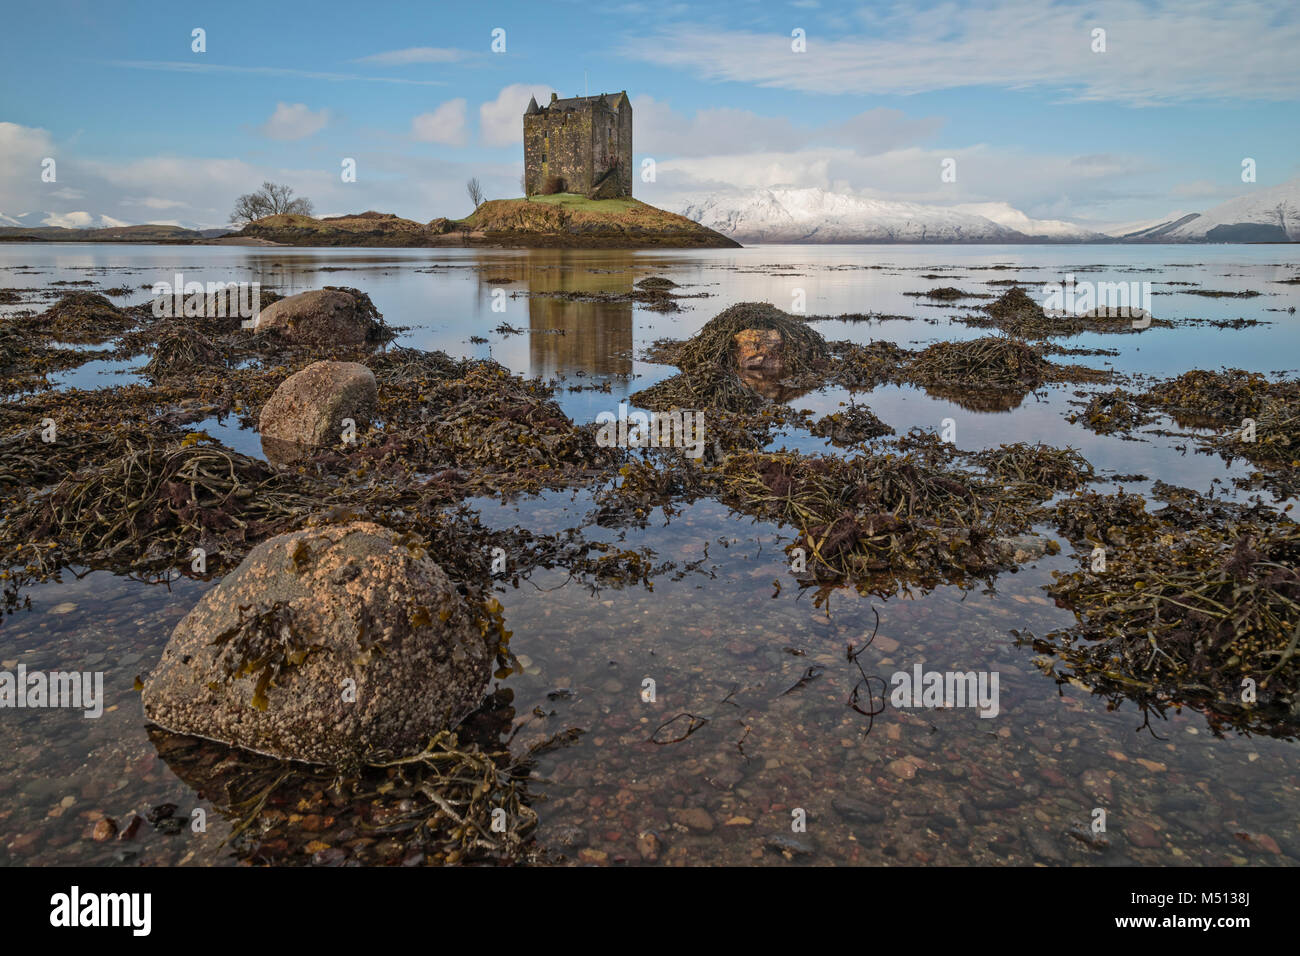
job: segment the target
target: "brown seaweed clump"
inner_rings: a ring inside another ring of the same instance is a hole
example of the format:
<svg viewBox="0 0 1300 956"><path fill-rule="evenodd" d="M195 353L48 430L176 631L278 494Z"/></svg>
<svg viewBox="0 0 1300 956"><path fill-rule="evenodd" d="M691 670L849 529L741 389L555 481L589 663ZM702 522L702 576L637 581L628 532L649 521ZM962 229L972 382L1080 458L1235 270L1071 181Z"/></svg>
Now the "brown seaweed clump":
<svg viewBox="0 0 1300 956"><path fill-rule="evenodd" d="M924 587L993 573L1006 563L995 542L998 535L1026 532L1030 523L1028 513L990 486L963 473L929 465L913 454L860 455L851 458L803 456L786 453L750 453L731 456L721 468L722 500L741 511L796 527L800 535L787 551L806 562L805 577L818 582L853 580L859 588L883 595L914 584Z"/></svg>
<svg viewBox="0 0 1300 956"><path fill-rule="evenodd" d="M1165 411L1181 423L1195 425L1213 425L1237 423L1260 412L1264 400L1271 392L1269 380L1262 374L1235 369L1226 369L1219 371L1191 370L1173 379L1162 382L1147 392L1144 397L1147 403Z"/></svg>
<svg viewBox="0 0 1300 956"><path fill-rule="evenodd" d="M1086 332L1119 333L1138 332L1147 327L1167 327L1173 325L1170 321L1154 319L1136 309L1128 316L1111 315L1105 307L1077 314L1051 315L1020 286L1016 285L1008 289L1002 296L979 311L955 317L957 321L972 327L995 328L1014 336L1038 340L1063 336L1071 336ZM1140 320L1141 324L1135 328L1133 323Z"/></svg>
<svg viewBox="0 0 1300 956"><path fill-rule="evenodd" d="M473 488L502 493L560 483L618 460L621 451L597 445L594 426L575 426L554 400L552 389L539 381L520 378L493 361L456 362L439 353L426 354L400 350L376 365L379 393L378 415L385 427L368 433L358 450L347 455L373 459L375 467L390 467L427 473L454 471L463 490Z"/></svg>
<svg viewBox="0 0 1300 956"><path fill-rule="evenodd" d="M286 529L315 501L284 485L267 464L209 442L197 432L179 442L150 442L128 448L105 464L92 464L72 474L31 501L25 511L1 529L0 541L48 542L67 555L68 563L146 570L190 565L192 548L205 548L209 566L237 562L250 544Z"/></svg>
<svg viewBox="0 0 1300 956"><path fill-rule="evenodd" d="M1255 436L1255 442L1241 442L1242 452L1255 464L1274 465L1292 469L1300 469L1300 388L1294 387L1276 389L1274 393L1265 399L1257 416Z"/></svg>
<svg viewBox="0 0 1300 956"><path fill-rule="evenodd" d="M870 389L885 383L897 383L903 380L902 371L916 354L892 342L880 340L863 345L847 341L835 341L830 344L834 361L828 377L828 382L851 389Z"/></svg>
<svg viewBox="0 0 1300 956"><path fill-rule="evenodd" d="M1059 573L1049 590L1058 603L1075 611L1076 626L1047 636L1044 647L1058 654L1080 682L1114 698L1128 697L1156 710L1188 703L1206 711L1216 729L1220 725L1293 737L1300 729L1300 529L1288 516L1257 505L1250 507L1206 500L1194 493L1166 486L1155 489L1169 501L1164 508L1148 513L1137 495L1086 495L1064 501L1057 511L1061 530L1083 548L1079 571Z"/></svg>
<svg viewBox="0 0 1300 956"><path fill-rule="evenodd" d="M812 434L827 438L835 445L848 446L875 438L894 434L894 429L882 421L865 405L851 404L841 411L832 412L817 421L810 430Z"/></svg>
<svg viewBox="0 0 1300 956"><path fill-rule="evenodd" d="M138 323L129 314L116 306L105 297L96 293L80 291L66 294L39 316L38 320L49 335L59 341L79 344L102 342L134 327Z"/></svg>
<svg viewBox="0 0 1300 956"><path fill-rule="evenodd" d="M966 298L990 298L989 294L969 292L953 287L938 287L922 292L909 292L903 294L918 298L925 298L942 301L951 301Z"/></svg>
<svg viewBox="0 0 1300 956"><path fill-rule="evenodd" d="M923 350L907 369L908 378L922 385L1029 391L1054 378L1055 365L1043 358L1041 351L1020 340L1004 336L989 336L969 341L937 343Z"/></svg>
<svg viewBox="0 0 1300 956"><path fill-rule="evenodd" d="M181 375L190 375L201 369L223 368L226 363L223 355L208 337L192 327L181 325L171 326L159 336L151 358L144 368L145 374L155 381Z"/></svg>
<svg viewBox="0 0 1300 956"><path fill-rule="evenodd" d="M781 338L786 370L793 374L825 367L830 356L825 340L804 322L770 304L749 302L737 304L721 312L684 345L677 355L679 367L688 369L728 364L736 355L735 335L750 329L777 332Z"/></svg>
<svg viewBox="0 0 1300 956"><path fill-rule="evenodd" d="M1262 374L1234 369L1217 371L1193 370L1168 381L1160 383L1138 398L1146 405L1166 412L1181 424L1216 429L1217 434L1200 438L1204 446L1228 460L1244 457L1262 471L1242 480L1246 485L1261 484L1271 487L1283 498L1300 492L1300 379L1271 381Z"/></svg>
<svg viewBox="0 0 1300 956"><path fill-rule="evenodd" d="M1052 492L1073 490L1094 480L1095 474L1091 464L1073 448L1060 449L1041 444L1012 443L1003 445L973 455L972 459L983 467L990 475L1010 484L1026 485L1046 490L1047 494L1039 493L1038 498L1048 498Z"/></svg>
<svg viewBox="0 0 1300 956"><path fill-rule="evenodd" d="M1081 412L1071 414L1068 419L1072 423L1081 422L1089 429L1099 434L1108 434L1131 431L1148 422L1152 417L1139 406L1134 395L1121 388L1117 388L1112 391L1094 394Z"/></svg>
<svg viewBox="0 0 1300 956"><path fill-rule="evenodd" d="M779 335L782 364L781 384L793 384L814 379L830 364L831 352L824 339L804 322L770 304L762 303L740 303L725 310L711 320L691 339L672 350L671 360L681 371L680 375L632 395L632 402L653 409L718 407L734 411L754 410L764 404L764 396L743 379L737 369L737 335L747 330L770 331Z"/></svg>

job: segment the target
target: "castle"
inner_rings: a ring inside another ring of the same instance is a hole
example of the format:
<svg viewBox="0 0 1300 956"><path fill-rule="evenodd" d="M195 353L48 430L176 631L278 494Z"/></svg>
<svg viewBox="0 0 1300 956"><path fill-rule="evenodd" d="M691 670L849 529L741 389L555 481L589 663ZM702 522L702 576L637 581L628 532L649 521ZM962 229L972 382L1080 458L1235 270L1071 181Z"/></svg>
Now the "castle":
<svg viewBox="0 0 1300 956"><path fill-rule="evenodd" d="M617 93L561 99L553 92L548 106L540 107L532 97L523 117L525 165L525 192L527 196L559 192L577 193L592 199L632 197L632 109L626 91Z"/></svg>

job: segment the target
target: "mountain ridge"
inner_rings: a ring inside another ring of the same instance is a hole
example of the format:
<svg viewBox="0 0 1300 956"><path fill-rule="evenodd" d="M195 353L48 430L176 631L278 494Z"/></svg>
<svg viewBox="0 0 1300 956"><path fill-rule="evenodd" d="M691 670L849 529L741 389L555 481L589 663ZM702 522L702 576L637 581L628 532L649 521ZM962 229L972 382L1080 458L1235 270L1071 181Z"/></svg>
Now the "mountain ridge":
<svg viewBox="0 0 1300 956"><path fill-rule="evenodd" d="M1300 242L1300 183L1299 179L1253 191L1198 213L1175 212L1166 217L1106 227L1049 219L1034 219L1005 202L965 203L946 206L900 201L869 199L812 187L768 187L735 194L715 194L686 201L680 208L681 214L736 240L755 243L1010 242Z"/></svg>

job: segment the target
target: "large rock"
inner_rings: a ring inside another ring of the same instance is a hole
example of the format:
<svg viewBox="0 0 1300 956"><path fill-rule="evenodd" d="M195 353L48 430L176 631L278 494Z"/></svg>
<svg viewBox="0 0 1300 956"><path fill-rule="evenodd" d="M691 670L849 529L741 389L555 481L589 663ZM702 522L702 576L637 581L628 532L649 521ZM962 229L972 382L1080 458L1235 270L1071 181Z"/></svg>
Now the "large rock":
<svg viewBox="0 0 1300 956"><path fill-rule="evenodd" d="M166 730L204 737L284 759L353 767L419 752L434 732L447 727L479 705L492 672L496 648L472 617L462 597L437 565L388 529L365 521L288 533L262 543L177 625L143 691L145 717Z"/></svg>
<svg viewBox="0 0 1300 956"><path fill-rule="evenodd" d="M740 379L748 386L770 400L784 402L797 393L781 384L786 367L785 343L780 332L775 329L745 328L734 335L735 361Z"/></svg>
<svg viewBox="0 0 1300 956"><path fill-rule="evenodd" d="M255 325L258 332L274 330L290 343L297 345L338 346L354 346L376 341L383 327L378 320L378 312L365 294L355 290L336 287L328 287L286 297L261 310Z"/></svg>
<svg viewBox="0 0 1300 956"><path fill-rule="evenodd" d="M740 330L734 337L736 348L736 362L740 371L760 374L767 376L779 377L784 370L783 339L779 331L775 329L751 329Z"/></svg>
<svg viewBox="0 0 1300 956"><path fill-rule="evenodd" d="M292 375L279 385L261 412L259 426L264 451L270 460L280 462L292 461L322 447L337 444L342 440L344 419L351 419L358 432L369 424L377 403L377 385L373 373L363 365L351 362L322 361L312 364Z"/></svg>

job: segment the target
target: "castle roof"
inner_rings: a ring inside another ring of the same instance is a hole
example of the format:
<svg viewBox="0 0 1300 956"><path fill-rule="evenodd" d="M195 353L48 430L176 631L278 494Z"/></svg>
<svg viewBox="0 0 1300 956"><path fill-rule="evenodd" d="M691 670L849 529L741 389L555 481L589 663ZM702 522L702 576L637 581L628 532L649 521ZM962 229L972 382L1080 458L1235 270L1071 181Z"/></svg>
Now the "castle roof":
<svg viewBox="0 0 1300 956"><path fill-rule="evenodd" d="M626 99L626 91L612 94L605 93L589 96L578 96L560 99L553 94L553 98L547 106L539 109L546 110L574 110L581 109L589 105L604 105L611 108L617 108L620 99ZM534 112L535 100L529 106L528 113Z"/></svg>

